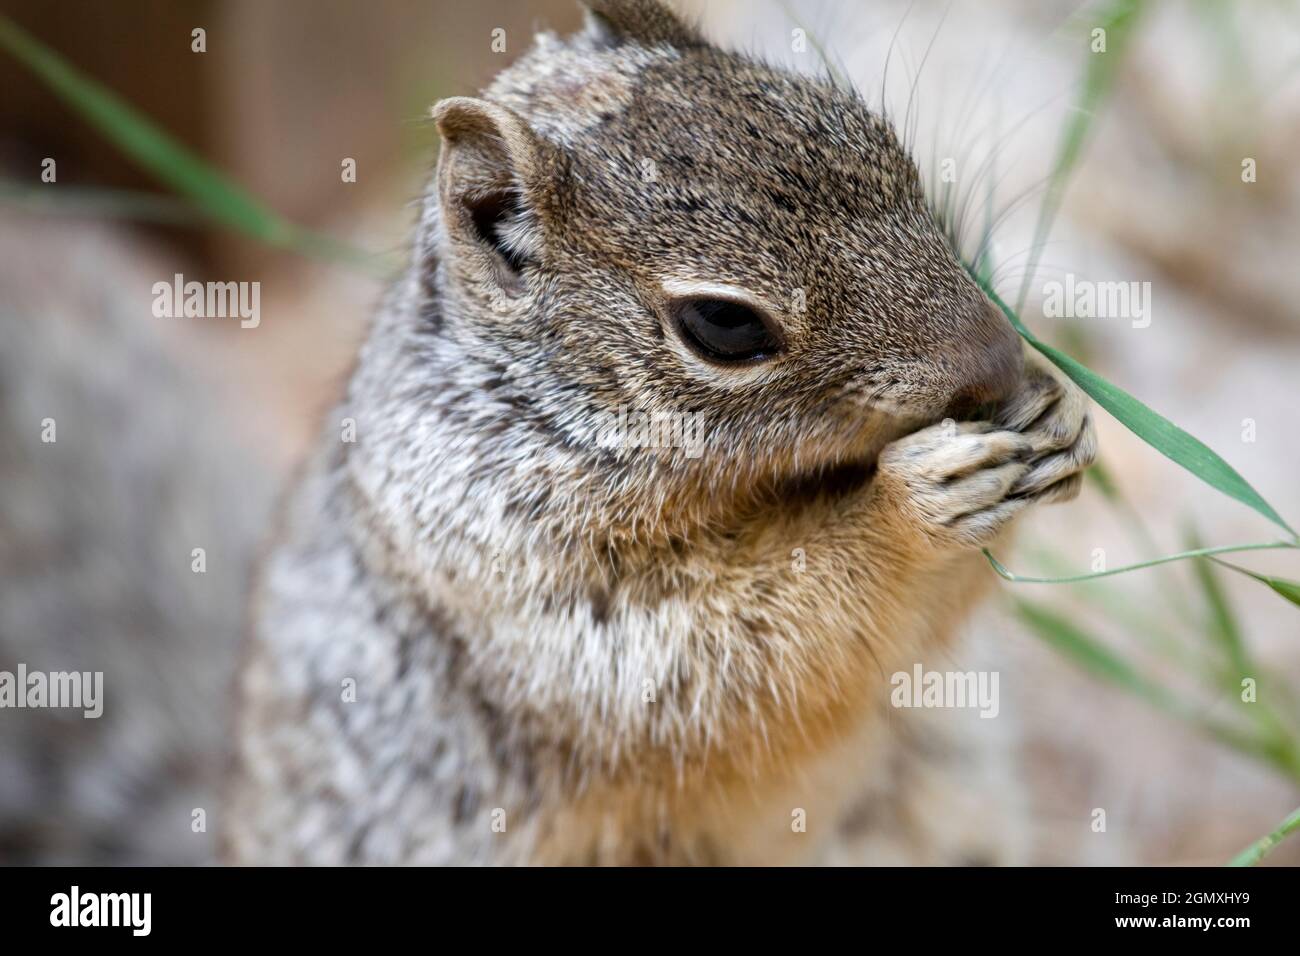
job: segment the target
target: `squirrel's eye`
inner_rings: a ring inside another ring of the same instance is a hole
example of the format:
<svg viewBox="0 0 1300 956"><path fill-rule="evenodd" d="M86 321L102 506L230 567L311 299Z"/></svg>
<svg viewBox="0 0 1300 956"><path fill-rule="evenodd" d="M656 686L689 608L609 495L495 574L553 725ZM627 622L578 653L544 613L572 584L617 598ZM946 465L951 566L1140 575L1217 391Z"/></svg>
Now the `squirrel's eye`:
<svg viewBox="0 0 1300 956"><path fill-rule="evenodd" d="M780 343L762 315L744 304L724 299L693 298L675 301L670 309L682 339L705 359L723 363L747 362L770 357L780 349Z"/></svg>

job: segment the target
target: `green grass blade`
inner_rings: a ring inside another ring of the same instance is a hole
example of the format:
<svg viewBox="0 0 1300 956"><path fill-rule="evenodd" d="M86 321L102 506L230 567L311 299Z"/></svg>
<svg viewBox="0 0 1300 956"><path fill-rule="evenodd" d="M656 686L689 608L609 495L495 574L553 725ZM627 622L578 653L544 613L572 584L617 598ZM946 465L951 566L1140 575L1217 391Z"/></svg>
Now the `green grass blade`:
<svg viewBox="0 0 1300 956"><path fill-rule="evenodd" d="M1296 537L1296 533L1241 475L1207 446L1073 358L1041 341L1021 323L1017 314L997 295L976 263L967 265L972 275L1022 335L1036 349L1056 365L1114 417L1158 451L1225 494L1239 500ZM1111 0L1094 24L1106 31L1107 52L1090 55L1079 102L1062 136L1036 226L1030 258L1018 300L1022 305L1037 264L1038 254L1057 214L1067 181L1081 156L1094 115L1109 92L1144 5L1138 0Z"/></svg>
<svg viewBox="0 0 1300 956"><path fill-rule="evenodd" d="M1300 606L1300 582L1267 576L1261 578L1277 593L1294 604Z"/></svg>
<svg viewBox="0 0 1300 956"><path fill-rule="evenodd" d="M139 165L196 206L205 215L217 223L277 247L290 248L315 257L362 262L371 258L337 241L302 229L260 204L244 190L173 139L168 134L102 84L82 72L4 16L0 14L0 47L34 73L58 96Z"/></svg>
<svg viewBox="0 0 1300 956"><path fill-rule="evenodd" d="M1300 582L1274 576L1262 574L1210 557L1215 563L1261 582L1292 603L1300 607Z"/></svg>
<svg viewBox="0 0 1300 956"><path fill-rule="evenodd" d="M126 219L176 225L192 225L206 221L192 204L176 196L128 190L89 188L60 185L58 189L51 189L49 185L33 186L7 179L0 179L0 202L36 213Z"/></svg>
<svg viewBox="0 0 1300 956"><path fill-rule="evenodd" d="M1234 750L1252 756L1296 777L1300 770L1288 762L1288 755L1279 752L1273 741L1259 739L1254 735L1203 715L1159 685L1155 684L1068 619L1041 605L1017 600L1013 605L1017 614L1042 640L1092 675L1124 690L1160 710L1193 726Z"/></svg>
<svg viewBox="0 0 1300 956"><path fill-rule="evenodd" d="M1017 574L1009 570L994 557L988 549L983 549L983 553L995 571L1006 580L1013 583L1052 584L1061 584L1087 581L1131 572L1186 559L1247 551L1282 549L1293 549L1298 546L1289 542L1267 542L1242 545L1233 545L1191 550L1146 561L1107 570L1063 577L1036 577Z"/></svg>
<svg viewBox="0 0 1300 956"><path fill-rule="evenodd" d="M1251 665L1238 619L1209 560L1193 561L1193 569L1210 615L1209 632L1220 646L1231 668L1230 683L1234 687L1242 677L1252 675L1255 671ZM1200 550L1203 546L1194 530L1188 534L1187 542L1190 548Z"/></svg>
<svg viewBox="0 0 1300 956"><path fill-rule="evenodd" d="M1092 611L1141 640L1182 672L1198 675L1205 671L1198 656L1185 640L1186 628L1179 628L1176 636L1170 627L1171 621L1162 609L1152 604L1148 594L1144 592L1136 602L1122 590L1107 586L1108 582L1094 581L1078 582L1075 593ZM1029 551L1029 557L1037 566L1044 566L1053 574L1065 575L1069 572L1068 564L1059 554L1042 548Z"/></svg>
<svg viewBox="0 0 1300 956"><path fill-rule="evenodd" d="M1253 573L1211 557L1193 562L1193 567L1211 615L1209 634L1219 645L1226 659L1226 666L1219 667L1219 678L1227 692L1237 699L1243 678L1253 677L1263 684L1267 677L1250 654L1238 619L1212 565L1216 563L1254 577ZM1278 762L1293 768L1293 772L1300 769L1300 744L1293 730L1275 708L1273 695L1265 693L1261 687L1258 699L1244 706L1245 713L1254 721L1261 734L1270 741L1268 746L1277 756ZM1188 543L1195 547L1201 544L1193 529L1188 537Z"/></svg>
<svg viewBox="0 0 1300 956"><path fill-rule="evenodd" d="M1169 695L1156 685L1150 683L1126 662L1112 653L1099 642L1087 635L1072 622L1044 606L1025 601L1016 601L1013 606L1020 617L1039 637L1094 676L1121 687L1163 709L1168 709L1170 705Z"/></svg>
<svg viewBox="0 0 1300 956"><path fill-rule="evenodd" d="M1098 461L1084 474L1091 478L1128 533L1137 544L1140 553L1159 554L1161 549L1142 512L1131 503L1116 480L1109 472L1104 462ZM1169 566L1164 566L1165 576L1159 591L1161 600L1172 614L1182 621L1183 629L1200 629L1202 623L1189 601L1183 597L1184 579ZM1078 344L1083 347L1084 343L1081 338Z"/></svg>
<svg viewBox="0 0 1300 956"><path fill-rule="evenodd" d="M1279 844L1290 835L1300 830L1300 808L1297 808L1274 830L1248 847L1230 861L1228 867L1244 867L1256 865Z"/></svg>
<svg viewBox="0 0 1300 956"><path fill-rule="evenodd" d="M81 72L4 17L0 15L0 45L37 75L62 99L136 161L181 194L187 196L215 220L274 244L285 244L293 236L294 227L266 209L171 139L114 93Z"/></svg>
<svg viewBox="0 0 1300 956"><path fill-rule="evenodd" d="M1026 341L1054 364L1109 413L1149 445L1217 490L1245 504L1287 531L1294 540L1297 534L1244 478L1213 450L1127 393L1072 358L1038 339L992 289L985 287L985 291Z"/></svg>
<svg viewBox="0 0 1300 956"><path fill-rule="evenodd" d="M1111 0L1098 17L1090 21L1090 26L1106 30L1106 52L1090 53L1080 95L1062 135L1034 231L1030 254L1017 302L1022 308L1035 273L1041 252L1061 204L1067 183L1082 154L1094 118L1112 86L1143 7L1141 0Z"/></svg>

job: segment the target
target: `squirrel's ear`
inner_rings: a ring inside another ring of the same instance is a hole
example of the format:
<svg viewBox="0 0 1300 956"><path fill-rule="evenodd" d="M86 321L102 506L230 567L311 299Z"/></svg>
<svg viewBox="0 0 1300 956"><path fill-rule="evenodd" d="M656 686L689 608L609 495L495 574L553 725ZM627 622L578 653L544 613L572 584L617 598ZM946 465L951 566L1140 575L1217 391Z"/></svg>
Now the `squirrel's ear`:
<svg viewBox="0 0 1300 956"><path fill-rule="evenodd" d="M523 266L536 254L538 208L544 204L545 190L554 172L555 148L541 140L522 117L505 107L482 100L454 96L437 103L432 112L443 141L436 175L443 223L452 239L465 242L485 256L498 273L504 287L518 287Z"/></svg>
<svg viewBox="0 0 1300 956"><path fill-rule="evenodd" d="M667 6L659 0L582 0L588 12L587 33L599 46L612 47L631 41L644 46L665 45L682 48L704 45L705 41L698 31L686 24Z"/></svg>

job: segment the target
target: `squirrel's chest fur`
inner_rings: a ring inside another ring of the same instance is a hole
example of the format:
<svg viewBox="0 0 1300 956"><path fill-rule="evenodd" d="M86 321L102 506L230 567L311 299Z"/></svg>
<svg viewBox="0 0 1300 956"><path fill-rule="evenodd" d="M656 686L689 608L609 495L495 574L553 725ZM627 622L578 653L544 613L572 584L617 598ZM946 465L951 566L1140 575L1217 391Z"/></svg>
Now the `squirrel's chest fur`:
<svg viewBox="0 0 1300 956"><path fill-rule="evenodd" d="M780 522L680 555L650 578L634 574L576 589L551 572L569 559L521 540L510 554L454 527L432 544L428 571L415 577L393 569L391 529L365 525L338 453L323 456L298 492L282 542L267 561L242 688L240 770L225 831L232 858L268 862L491 863L792 863L865 856L918 858L919 848L894 845L930 839L897 831L909 803L926 799L922 780L946 773L933 729L888 708L889 675L920 661L942 661L952 632L976 591L970 560L909 578L906 591L878 566L883 554L872 537ZM941 847L935 861L952 862L977 852Z"/></svg>

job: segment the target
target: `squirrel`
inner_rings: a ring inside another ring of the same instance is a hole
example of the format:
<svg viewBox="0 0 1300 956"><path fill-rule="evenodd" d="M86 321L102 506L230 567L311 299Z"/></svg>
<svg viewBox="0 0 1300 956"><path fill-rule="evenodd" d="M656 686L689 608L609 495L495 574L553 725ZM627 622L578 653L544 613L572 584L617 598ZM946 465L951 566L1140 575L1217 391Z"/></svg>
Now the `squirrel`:
<svg viewBox="0 0 1300 956"><path fill-rule="evenodd" d="M221 837L223 859L238 863L715 864L1004 861L987 821L978 836L944 834L922 801L969 794L941 765L968 756L889 704L889 674L952 652L956 633L993 577L981 555L1031 504L1073 498L1097 447L1083 394L1034 357L962 266L928 207L915 166L888 123L851 90L720 49L658 1L589 0L585 28L568 39L547 32L477 98L449 97L433 108L442 151L418 221L411 264L382 303L345 394L290 498L258 582L239 686L236 753ZM600 433L627 410L697 422L695 447Z"/></svg>

